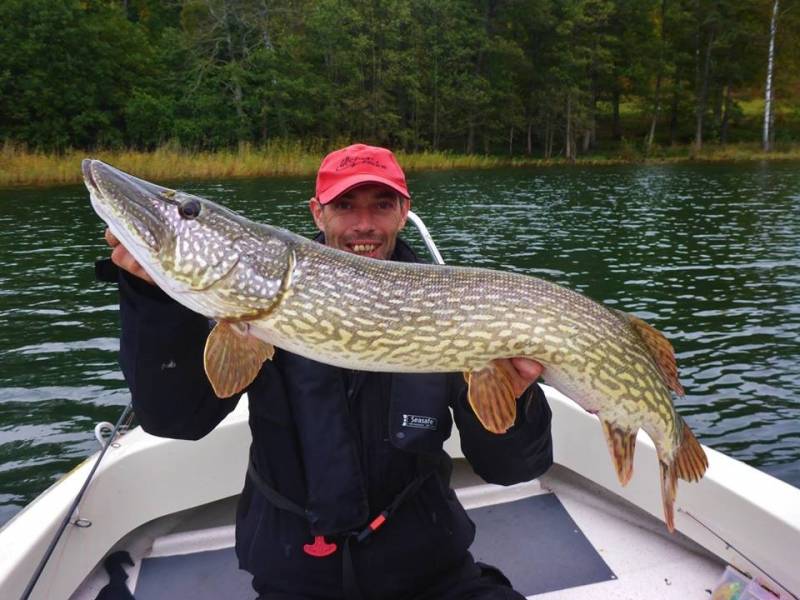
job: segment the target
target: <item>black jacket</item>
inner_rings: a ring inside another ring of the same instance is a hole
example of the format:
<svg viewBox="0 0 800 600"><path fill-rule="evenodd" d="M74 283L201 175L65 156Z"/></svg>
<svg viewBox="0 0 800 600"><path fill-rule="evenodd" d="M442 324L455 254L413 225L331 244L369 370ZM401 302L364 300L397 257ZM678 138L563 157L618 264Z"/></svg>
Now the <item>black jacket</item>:
<svg viewBox="0 0 800 600"><path fill-rule="evenodd" d="M538 477L551 465L550 410L538 385L532 385L519 400L518 421L504 436L485 431L467 404L462 374L396 374L347 371L278 350L247 390L252 434L251 459L258 473L281 494L306 509L305 518L275 507L247 479L238 508L236 548L241 567L254 575L253 585L259 592L278 591L327 598L342 597L342 543L347 532L364 529L423 469L439 466L375 533L362 543L351 545L355 575L366 598L397 599L416 589L423 589L439 575L463 562L474 537L474 526L449 486L450 460L441 447L452 429L451 409L461 436L462 449L477 473L490 483L511 484ZM203 348L209 329L208 320L171 300L162 291L122 272L119 276L122 329L120 362L142 427L152 435L197 440L212 430L234 407L239 397L216 398L203 371ZM323 558L309 556L302 548L320 534L339 544L340 550ZM417 261L415 254L399 240L393 260Z"/></svg>

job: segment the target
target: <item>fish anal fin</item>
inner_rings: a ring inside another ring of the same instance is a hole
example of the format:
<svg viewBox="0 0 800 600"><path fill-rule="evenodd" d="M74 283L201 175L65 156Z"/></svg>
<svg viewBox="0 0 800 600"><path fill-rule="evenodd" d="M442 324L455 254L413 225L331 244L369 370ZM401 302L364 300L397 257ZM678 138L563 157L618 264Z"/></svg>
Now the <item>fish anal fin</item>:
<svg viewBox="0 0 800 600"><path fill-rule="evenodd" d="M686 481L698 481L703 475L708 467L708 459L703 448L696 438L687 424L681 418L682 432L681 442L677 450L674 461L676 476Z"/></svg>
<svg viewBox="0 0 800 600"><path fill-rule="evenodd" d="M468 386L468 400L476 416L486 430L499 434L504 433L515 423L517 406L516 398L510 376L498 362L493 361L483 369L464 373Z"/></svg>
<svg viewBox="0 0 800 600"><path fill-rule="evenodd" d="M633 431L616 426L614 424L601 420L608 447L615 467L619 482L623 486L627 485L633 473L634 456L636 443L637 431Z"/></svg>
<svg viewBox="0 0 800 600"><path fill-rule="evenodd" d="M274 346L248 334L248 327L246 323L239 323L220 321L214 327L207 338L204 354L204 363L205 371L215 393L219 398L227 398L246 388L255 378L265 360L271 359L274 353Z"/></svg>
<svg viewBox="0 0 800 600"><path fill-rule="evenodd" d="M664 382L670 389L680 396L684 396L684 390L679 380L674 350L671 344L663 334L643 320L631 314L618 311L618 314L628 322L642 341L658 367Z"/></svg>

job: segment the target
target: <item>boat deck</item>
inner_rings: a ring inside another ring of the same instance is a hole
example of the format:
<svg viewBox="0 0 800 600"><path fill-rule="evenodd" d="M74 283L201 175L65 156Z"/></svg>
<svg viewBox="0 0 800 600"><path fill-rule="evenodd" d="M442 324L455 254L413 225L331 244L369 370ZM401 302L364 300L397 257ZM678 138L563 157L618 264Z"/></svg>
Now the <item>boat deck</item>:
<svg viewBox="0 0 800 600"><path fill-rule="evenodd" d="M708 598L726 565L680 534L670 535L660 521L566 469L555 467L544 477L534 482L505 487L483 484L463 461L458 461L453 483L458 495L478 527L472 551L476 559L498 566L522 594L538 600L643 598L676 599ZM180 598L236 600L254 598L249 575L239 569L233 548L234 536L233 518L236 498L229 498L194 510L156 520L128 535L114 550L128 550L135 564L128 571L128 585L137 600L156 600ZM98 568L72 597L76 600L94 600L108 579L104 569Z"/></svg>

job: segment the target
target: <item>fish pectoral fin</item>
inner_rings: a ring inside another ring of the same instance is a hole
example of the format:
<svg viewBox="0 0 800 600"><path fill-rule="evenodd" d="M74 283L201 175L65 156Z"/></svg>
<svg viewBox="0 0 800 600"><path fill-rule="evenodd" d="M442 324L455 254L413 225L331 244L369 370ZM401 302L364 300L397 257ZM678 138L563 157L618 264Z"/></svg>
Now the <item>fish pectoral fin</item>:
<svg viewBox="0 0 800 600"><path fill-rule="evenodd" d="M265 361L271 359L274 353L274 346L247 333L249 328L246 323L220 321L214 326L207 339L204 352L204 363L205 371L215 393L219 398L226 398L243 390L254 380Z"/></svg>
<svg viewBox="0 0 800 600"><path fill-rule="evenodd" d="M684 390L679 380L676 360L673 347L663 334L640 318L622 311L616 311L620 316L629 323L645 346L658 367L664 382L670 389L680 396L684 396Z"/></svg>
<svg viewBox="0 0 800 600"><path fill-rule="evenodd" d="M476 416L486 430L499 434L505 433L515 423L516 417L517 403L510 376L498 362L493 361L486 367L478 371L465 372L464 376L468 386L468 400Z"/></svg>
<svg viewBox="0 0 800 600"><path fill-rule="evenodd" d="M634 457L637 433L639 431L633 431L619 427L601 419L601 422L613 463L615 467L619 482L623 486L627 485L633 473Z"/></svg>

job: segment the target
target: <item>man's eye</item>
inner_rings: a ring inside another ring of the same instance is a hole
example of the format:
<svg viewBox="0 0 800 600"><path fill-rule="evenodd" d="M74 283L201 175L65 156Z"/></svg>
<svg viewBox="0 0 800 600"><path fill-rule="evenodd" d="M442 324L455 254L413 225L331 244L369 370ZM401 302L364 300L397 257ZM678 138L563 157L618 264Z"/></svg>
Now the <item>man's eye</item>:
<svg viewBox="0 0 800 600"><path fill-rule="evenodd" d="M394 206L394 202L393 201L385 200L387 201L382 201L378 204L378 208L383 211L391 210Z"/></svg>
<svg viewBox="0 0 800 600"><path fill-rule="evenodd" d="M341 211L345 211L350 209L351 208L351 204L347 202L345 202L339 201L341 202L337 202L334 206L336 210Z"/></svg>

